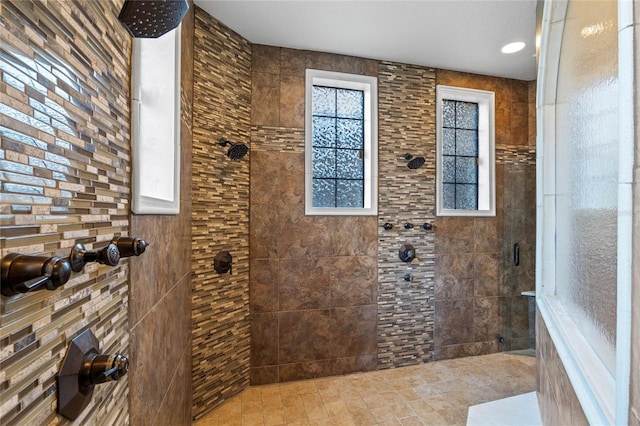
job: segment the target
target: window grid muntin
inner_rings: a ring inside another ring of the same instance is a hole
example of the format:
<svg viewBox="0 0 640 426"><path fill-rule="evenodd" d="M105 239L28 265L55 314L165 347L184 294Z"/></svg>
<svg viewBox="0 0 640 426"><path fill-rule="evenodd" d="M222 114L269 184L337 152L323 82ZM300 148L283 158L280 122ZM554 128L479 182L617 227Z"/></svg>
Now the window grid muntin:
<svg viewBox="0 0 640 426"><path fill-rule="evenodd" d="M479 195L478 192L478 166L479 144L479 111L480 107L477 102L461 101L450 99L443 99L442 118L442 127L443 133L447 130L452 130L454 137L453 155L442 153L443 174L442 172L443 204L448 200L446 187L453 188L453 206L445 204L442 206L446 209L455 209L478 210ZM468 155L458 154L458 130L463 131L475 131L475 155ZM458 182L458 158L475 158L474 177L475 183L463 182ZM464 127L461 118L458 117L458 105L475 105L475 127ZM461 205L462 201L458 197L458 188L468 187L472 185L475 198L475 202L473 206L465 205ZM453 158L454 163L453 170L454 182L448 181L444 178L447 174L444 167L446 158ZM448 102L453 103L453 125L448 126L444 124L450 121L449 111L443 105Z"/></svg>
<svg viewBox="0 0 640 426"><path fill-rule="evenodd" d="M332 146L317 145L315 135L316 127L312 125L312 189L312 203L313 207L335 207L360 208L364 207L365 201L365 193L364 188L365 184L364 161L365 105L365 94L363 90L350 89L339 87L335 87L316 85L312 85L312 89L314 93L317 88L324 90L329 89L333 91L334 103L333 101L334 111L332 115L326 113L316 114L316 103L312 101L312 124L314 118L326 118L334 120L333 139ZM339 176L338 165L338 151L345 151L358 152L358 157L360 160L358 166L360 177L354 178ZM340 120L360 123L360 133L359 148L344 147L340 146L340 135L338 131L338 127ZM360 95L360 104L359 108L361 112L359 118L345 116L341 116L338 111L340 110L338 97L339 92L358 92ZM334 172L332 177L316 177L315 154L316 149L334 150ZM344 181L355 181L360 182L359 188L361 193L358 205L339 205L339 199L341 195L338 189L339 184ZM315 190L316 186L315 183L321 181L333 181L333 188L334 200L333 205L317 205L315 200L319 200L323 194L317 194Z"/></svg>

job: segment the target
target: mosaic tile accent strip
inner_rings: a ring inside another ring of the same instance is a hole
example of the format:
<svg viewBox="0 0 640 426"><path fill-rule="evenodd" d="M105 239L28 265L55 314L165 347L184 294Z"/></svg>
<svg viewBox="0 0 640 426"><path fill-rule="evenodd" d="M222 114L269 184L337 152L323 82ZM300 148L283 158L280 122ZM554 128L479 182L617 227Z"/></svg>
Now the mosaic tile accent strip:
<svg viewBox="0 0 640 426"><path fill-rule="evenodd" d="M248 42L200 9L196 7L194 51L193 165L192 180L193 203L192 210L192 259L193 391L193 417L198 418L248 386L250 354L249 291L249 162L252 152L238 161L233 161L225 155L228 148L218 145L219 139L224 138L236 143L250 143L251 68L251 47ZM229 251L233 257L232 274L218 275L213 268L213 258L221 250Z"/></svg>
<svg viewBox="0 0 640 426"><path fill-rule="evenodd" d="M0 180L2 187L0 210L0 254L17 253L68 256L74 243L83 243L88 250L104 247L114 236L127 234L130 184L129 139L128 65L130 38L117 20L120 2L83 2L81 6L65 1L3 1L0 10L2 16L0 62L1 119ZM0 387L2 391L0 423L4 425L25 424L34 425L64 422L56 413L56 374L70 340L87 328L96 334L104 352L128 354L128 260L122 260L117 268L88 263L82 272L72 274L70 282L55 291L42 291L2 298L2 313L0 317ZM91 402L78 419L77 423L125 424L129 422L128 400L129 386L127 376L117 383L96 388Z"/></svg>
<svg viewBox="0 0 640 426"><path fill-rule="evenodd" d="M495 155L497 165L498 164L519 164L536 165L536 154L535 147L502 145L497 145Z"/></svg>
<svg viewBox="0 0 640 426"><path fill-rule="evenodd" d="M435 69L388 62L381 62L379 66L379 201L378 230L378 368L383 369L423 363L433 358L434 305L434 233L421 228L423 223L433 223L435 206L435 164L436 153L435 130ZM410 264L399 261L399 249L404 244L414 245L418 261ZM426 162L422 168L412 170L407 167L406 153L416 156L425 156ZM383 230L386 222L393 224L392 230ZM404 228L406 223L414 225L411 229ZM404 280L409 274L409 281Z"/></svg>
<svg viewBox="0 0 640 426"><path fill-rule="evenodd" d="M286 152L304 153L305 145L305 138L304 129L261 126L253 126L251 129L251 142L253 151L263 151Z"/></svg>

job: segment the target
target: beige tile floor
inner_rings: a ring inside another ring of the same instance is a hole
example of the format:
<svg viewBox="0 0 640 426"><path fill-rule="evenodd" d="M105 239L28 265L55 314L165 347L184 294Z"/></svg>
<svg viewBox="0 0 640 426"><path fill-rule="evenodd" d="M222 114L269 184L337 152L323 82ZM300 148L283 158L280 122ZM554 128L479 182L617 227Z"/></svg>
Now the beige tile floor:
<svg viewBox="0 0 640 426"><path fill-rule="evenodd" d="M499 353L488 355L433 362L416 366L278 384L251 387L194 423L195 426L272 425L465 425L468 406L533 391L535 387L535 357Z"/></svg>

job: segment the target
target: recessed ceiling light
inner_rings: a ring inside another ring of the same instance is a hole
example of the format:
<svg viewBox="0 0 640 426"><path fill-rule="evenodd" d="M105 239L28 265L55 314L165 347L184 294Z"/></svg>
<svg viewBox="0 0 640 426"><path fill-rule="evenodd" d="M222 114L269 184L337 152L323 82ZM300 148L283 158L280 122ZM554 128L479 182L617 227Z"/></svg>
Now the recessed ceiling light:
<svg viewBox="0 0 640 426"><path fill-rule="evenodd" d="M506 45L502 47L501 52L507 54L513 53L517 52L521 50L525 47L525 43L523 42L514 42Z"/></svg>

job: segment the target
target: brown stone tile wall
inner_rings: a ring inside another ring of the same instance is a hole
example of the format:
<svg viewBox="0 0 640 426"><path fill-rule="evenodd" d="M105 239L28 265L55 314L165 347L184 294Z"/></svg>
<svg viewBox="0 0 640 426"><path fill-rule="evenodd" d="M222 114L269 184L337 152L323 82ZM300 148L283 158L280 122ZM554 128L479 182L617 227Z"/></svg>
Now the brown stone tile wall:
<svg viewBox="0 0 640 426"><path fill-rule="evenodd" d="M421 363L432 360L433 354L434 310L434 232L422 229L423 223L434 223L435 205L435 164L436 154L435 131L435 70L430 68L382 61L379 66L379 207L378 224L378 368L389 368ZM399 248L405 244L413 244L418 259L410 264L404 263L399 259ZM407 153L416 156L425 156L426 164L420 169L409 169L405 157ZM385 230L383 226L388 222L394 226L391 230ZM409 229L404 228L407 223L415 226ZM410 275L410 281L405 280L406 274Z"/></svg>
<svg viewBox="0 0 640 426"><path fill-rule="evenodd" d="M225 156L228 148L219 146L218 141L222 138L239 143L250 143L251 69L251 46L246 40L197 7L195 13L193 118L192 181L192 283L193 370L193 418L200 418L207 412L248 386L249 382L250 333L249 310L249 161L255 154L253 147L248 155L236 162ZM218 275L212 266L216 254L222 250L231 252L233 259L232 274Z"/></svg>
<svg viewBox="0 0 640 426"><path fill-rule="evenodd" d="M251 151L250 232L251 384L259 384L279 382L375 369L377 362L376 322L377 268L377 217L338 217L304 216L304 100L305 68L313 68L377 76L377 61L328 54L254 45L252 59Z"/></svg>
<svg viewBox="0 0 640 426"><path fill-rule="evenodd" d="M523 259L533 253L528 236L535 234L527 215L532 206L534 149L530 147L530 124L531 84L521 82L442 72L444 76L469 80L499 91L498 200L500 215L498 219L435 220L435 69L328 54L259 45L252 45L250 121L251 125L249 250L251 334L251 384L262 384L427 362L433 358L436 296L442 304L441 330L453 327L455 319L469 317L461 329L462 339L443 333L439 353L440 357L452 357L528 345L527 298L514 295L515 288L532 289L533 262L522 261L527 266L508 274L525 278L506 279L504 235L523 235ZM304 69L315 68L379 76L380 188L378 218L304 216ZM208 198L222 204L225 211L244 199L244 191L230 201L211 194L215 185L207 185L201 194L195 194L197 172L194 172L194 199ZM416 246L419 260L410 269L398 260L398 248L406 242ZM426 156L427 164L419 170L407 169L404 153ZM229 300L237 293L208 294L206 300ZM230 87L220 77L206 80L211 87ZM434 221L438 226L435 233L422 230L421 224ZM233 178L236 190L243 188L245 176ZM439 260L443 279L440 286L435 286ZM497 347L497 336L504 335L508 346ZM217 26L209 23L201 31L215 33ZM383 231L385 221L395 224L392 231ZM194 340L194 349L211 344L203 339L202 345ZM195 158L206 151L194 145ZM509 179L509 193L505 193L504 179ZM226 110L245 113L241 106ZM204 319L210 312L193 312ZM512 312L523 320L511 322ZM404 229L404 223L413 223L414 229ZM206 60L207 70L216 61ZM409 271L413 281L403 280ZM194 223L194 242L199 224ZM216 45L219 56L225 48ZM441 252L436 247L440 234Z"/></svg>
<svg viewBox="0 0 640 426"><path fill-rule="evenodd" d="M528 301L520 292L535 289L535 83L442 70L437 70L437 84L495 91L496 154L496 218L468 218L444 217L436 219L435 258L435 357L439 359L529 348ZM513 267L513 244L520 243L520 266ZM504 344L497 343L500 336L504 337Z"/></svg>
<svg viewBox="0 0 640 426"><path fill-rule="evenodd" d="M536 312L537 359L536 376L538 401L543 424L548 425L588 425L589 423L586 418L552 340L547 330L546 325L539 311Z"/></svg>
<svg viewBox="0 0 640 426"><path fill-rule="evenodd" d="M181 162L180 213L176 215L132 215L130 233L144 237L151 245L144 255L131 261L130 268L131 279L129 305L131 368L129 373L130 387L130 418L133 425L151 424L172 426L190 424L192 403L191 348L191 156L192 134L194 8L191 2L189 11L182 22L181 65L181 120L180 124Z"/></svg>
<svg viewBox="0 0 640 426"><path fill-rule="evenodd" d="M117 19L122 2L4 1L0 5L1 24L0 89L0 125L2 129L0 152L0 180L2 187L0 210L0 248L2 256L15 253L68 256L74 243L83 243L88 250L102 248L115 236L129 234L130 161L129 130L129 70L130 38ZM2 298L0 320L0 425L38 425L65 422L56 412L57 400L56 375L70 340L86 329L94 331L105 353L130 353L128 319L129 285L129 265L138 259L123 259L116 268L90 263L79 273L74 273L68 283L54 291L48 290ZM128 402L130 377L126 376L119 382L96 387L91 402L76 423L123 424L130 422Z"/></svg>

